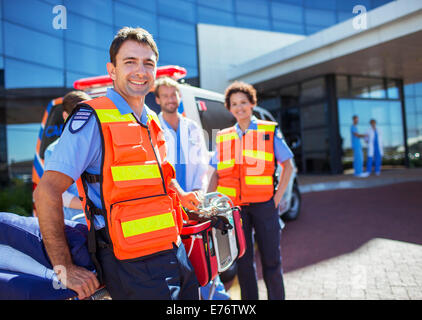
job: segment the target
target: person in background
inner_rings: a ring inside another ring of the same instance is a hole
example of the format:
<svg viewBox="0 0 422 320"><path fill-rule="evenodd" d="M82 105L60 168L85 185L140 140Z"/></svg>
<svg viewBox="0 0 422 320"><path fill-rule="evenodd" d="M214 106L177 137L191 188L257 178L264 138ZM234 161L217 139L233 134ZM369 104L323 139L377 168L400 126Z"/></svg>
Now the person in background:
<svg viewBox="0 0 422 320"><path fill-rule="evenodd" d="M369 175L367 172L363 172L363 153L360 139L366 137L366 135L360 134L358 132L357 126L359 121L359 117L355 114L352 119L353 119L353 124L351 127L351 138L353 154L353 161L354 175L357 177L366 177Z"/></svg>
<svg viewBox="0 0 422 320"><path fill-rule="evenodd" d="M156 80L154 92L157 104L161 106L161 111L158 116L163 129L167 145L167 159L175 167L176 175L176 179L182 189L186 191L196 191L202 193L207 192L208 182L207 176L208 164L208 153L200 127L194 121L183 116L178 112L178 108L181 102L181 97L178 82L168 77L162 77ZM213 298L215 300L226 300L230 298L226 291L218 275L215 280L216 288ZM201 295L205 300L209 295L211 282L209 284L201 288Z"/></svg>
<svg viewBox="0 0 422 320"><path fill-rule="evenodd" d="M83 212L82 203L79 198L77 188L74 182L62 195L64 218L68 220L71 220L87 224L86 223L85 217ZM62 115L64 122L76 107L79 102L86 100L90 100L91 98L87 93L78 90L74 90L66 94L63 98L62 104L63 108ZM50 160L51 156L55 149L58 143L60 138L59 138L48 146L44 154L44 165L46 166Z"/></svg>
<svg viewBox="0 0 422 320"><path fill-rule="evenodd" d="M216 151L211 160L210 164L215 170L210 178L209 191L216 190L228 196L234 204L241 206L241 215L246 241L246 252L238 261L238 269L237 274L241 291L241 300L258 300L258 291L256 267L254 260L254 234L257 241L262 263L263 275L267 290L269 300L285 300L280 242L281 238L281 226L278 211L278 207L289 182L292 173L294 169L292 162L293 155L283 138L277 123L268 121L258 120L253 114L253 109L257 104L256 91L250 84L235 81L225 91L225 105L238 122L234 126L219 131L216 138ZM277 161L283 168L278 185L275 192L274 175Z"/></svg>
<svg viewBox="0 0 422 320"><path fill-rule="evenodd" d="M374 169L376 176L380 175L381 171L381 167L383 154L383 148L382 133L379 128L376 127L376 120L372 119L370 121L370 128L368 129L367 136L368 149L367 160L367 171L368 175L371 174L373 165L374 163Z"/></svg>

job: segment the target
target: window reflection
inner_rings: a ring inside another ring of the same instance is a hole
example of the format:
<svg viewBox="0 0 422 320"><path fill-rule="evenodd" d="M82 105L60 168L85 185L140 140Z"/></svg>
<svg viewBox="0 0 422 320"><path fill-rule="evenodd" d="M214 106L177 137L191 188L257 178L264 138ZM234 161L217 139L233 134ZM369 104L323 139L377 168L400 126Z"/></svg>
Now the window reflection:
<svg viewBox="0 0 422 320"><path fill-rule="evenodd" d="M402 120L401 105L400 101L376 100L342 99L338 99L338 104L340 128L340 132L343 143L342 147L344 152L343 161L343 168L347 169L352 167L353 159L353 154L351 146L351 133L352 119L353 115L359 115L359 121L357 128L359 133L364 134L369 130L370 126L369 121L374 118L377 122L377 128L382 132L384 152L383 165L396 165L404 163L404 141ZM365 156L366 158L367 144L363 138L361 142Z"/></svg>

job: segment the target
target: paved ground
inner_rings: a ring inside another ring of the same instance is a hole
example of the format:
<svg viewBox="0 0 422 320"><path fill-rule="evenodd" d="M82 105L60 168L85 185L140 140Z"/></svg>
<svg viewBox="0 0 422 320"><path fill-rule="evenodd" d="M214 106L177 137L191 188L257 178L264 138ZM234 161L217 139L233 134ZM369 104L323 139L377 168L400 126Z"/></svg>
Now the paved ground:
<svg viewBox="0 0 422 320"><path fill-rule="evenodd" d="M385 172L382 176L359 179L345 176L337 180L331 175L329 183L340 183L345 180L366 180L368 188L358 187L347 189L338 189L318 192L304 191L301 215L298 220L286 223L282 239L283 265L285 276L286 298L291 300L342 299L422 299L422 169ZM319 180L317 175L312 177L299 177L302 186L327 182ZM232 299L241 299L236 279L230 291ZM266 299L266 291L264 282L259 280L260 299ZM259 256L257 252L257 266L259 278L262 279Z"/></svg>

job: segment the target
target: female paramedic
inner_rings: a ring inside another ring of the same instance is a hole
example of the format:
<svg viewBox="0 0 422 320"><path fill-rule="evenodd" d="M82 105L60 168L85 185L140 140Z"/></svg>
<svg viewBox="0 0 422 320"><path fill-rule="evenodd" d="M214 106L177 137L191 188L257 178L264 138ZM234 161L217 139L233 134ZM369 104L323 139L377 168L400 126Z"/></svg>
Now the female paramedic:
<svg viewBox="0 0 422 320"><path fill-rule="evenodd" d="M216 139L216 150L209 164L215 169L210 180L209 191L216 190L230 197L235 205L240 206L247 247L245 255L238 262L238 278L240 286L242 300L258 300L258 290L256 268L254 260L254 230L261 258L264 279L269 299L276 299L283 300L285 296L282 272L280 243L281 237L281 227L277 208L287 187L293 168L291 161L293 154L285 142L275 122L259 120L253 115L253 109L257 104L256 91L251 85L241 82L234 82L225 90L225 105L238 122L234 126L218 131ZM279 183L275 191L275 183L274 174L276 167L276 162L280 163L283 167Z"/></svg>

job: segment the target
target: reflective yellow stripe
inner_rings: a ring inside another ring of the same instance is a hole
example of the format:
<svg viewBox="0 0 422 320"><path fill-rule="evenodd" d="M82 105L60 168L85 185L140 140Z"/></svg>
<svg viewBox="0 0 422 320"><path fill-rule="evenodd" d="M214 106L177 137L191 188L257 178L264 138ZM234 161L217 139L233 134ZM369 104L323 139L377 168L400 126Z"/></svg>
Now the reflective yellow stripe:
<svg viewBox="0 0 422 320"><path fill-rule="evenodd" d="M114 181L122 181L133 180L146 179L159 178L161 177L159 168L157 164L151 165L143 165L123 166L119 166L111 167L112 175Z"/></svg>
<svg viewBox="0 0 422 320"><path fill-rule="evenodd" d="M118 109L96 109L97 114L100 121L102 123L118 122L131 121L135 120L135 119L132 114L128 114L122 115L119 111Z"/></svg>
<svg viewBox="0 0 422 320"><path fill-rule="evenodd" d="M275 125L268 125L258 124L257 126L257 130L260 131L274 131L275 127Z"/></svg>
<svg viewBox="0 0 422 320"><path fill-rule="evenodd" d="M273 183L273 181L272 176L246 176L245 179L245 183L248 185L272 185Z"/></svg>
<svg viewBox="0 0 422 320"><path fill-rule="evenodd" d="M125 222L121 223L123 234L125 238L146 233L155 231L175 226L175 224L172 213L166 213L154 216L139 219Z"/></svg>
<svg viewBox="0 0 422 320"><path fill-rule="evenodd" d="M217 143L219 143L230 140L234 140L234 139L238 138L238 137L237 133L233 132L225 134L217 135L216 140Z"/></svg>
<svg viewBox="0 0 422 320"><path fill-rule="evenodd" d="M273 161L273 153L263 152L265 151L251 150L243 150L243 156L246 156L254 158L261 160L269 161Z"/></svg>
<svg viewBox="0 0 422 320"><path fill-rule="evenodd" d="M236 189L234 188L219 186L217 186L217 192L219 192L228 196L236 197Z"/></svg>
<svg viewBox="0 0 422 320"><path fill-rule="evenodd" d="M230 159L232 160L222 161L224 162L219 162L217 165L217 170L222 170L233 167L235 163L235 159Z"/></svg>

